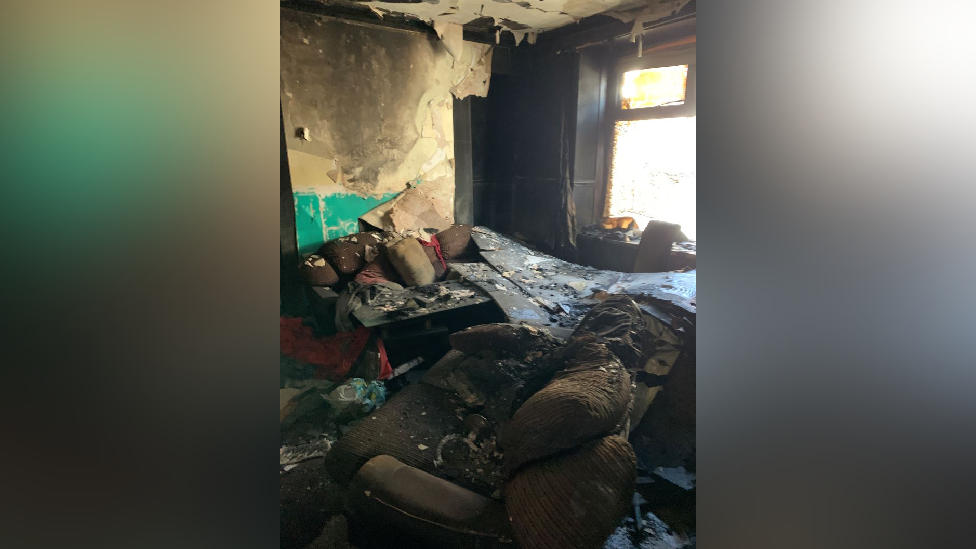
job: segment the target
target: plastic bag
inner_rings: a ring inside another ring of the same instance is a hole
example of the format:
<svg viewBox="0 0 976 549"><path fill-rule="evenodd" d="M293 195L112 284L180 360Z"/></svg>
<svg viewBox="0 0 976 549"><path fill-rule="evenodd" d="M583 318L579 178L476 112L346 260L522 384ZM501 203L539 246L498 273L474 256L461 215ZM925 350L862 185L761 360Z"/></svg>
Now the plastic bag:
<svg viewBox="0 0 976 549"><path fill-rule="evenodd" d="M363 378L353 378L337 387L323 397L332 408L336 417L352 419L364 416L385 403L386 391L384 384L379 381L366 382Z"/></svg>

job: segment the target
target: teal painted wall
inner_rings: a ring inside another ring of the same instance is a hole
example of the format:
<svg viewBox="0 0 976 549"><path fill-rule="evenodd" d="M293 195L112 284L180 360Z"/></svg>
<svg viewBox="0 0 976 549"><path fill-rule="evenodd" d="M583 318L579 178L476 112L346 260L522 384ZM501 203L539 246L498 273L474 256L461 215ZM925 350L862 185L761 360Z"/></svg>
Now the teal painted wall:
<svg viewBox="0 0 976 549"><path fill-rule="evenodd" d="M321 195L310 191L294 192L296 212L296 229L299 254L312 254L326 241L359 232L358 218L377 206L390 200L400 193L392 193L375 197L365 197L354 193Z"/></svg>

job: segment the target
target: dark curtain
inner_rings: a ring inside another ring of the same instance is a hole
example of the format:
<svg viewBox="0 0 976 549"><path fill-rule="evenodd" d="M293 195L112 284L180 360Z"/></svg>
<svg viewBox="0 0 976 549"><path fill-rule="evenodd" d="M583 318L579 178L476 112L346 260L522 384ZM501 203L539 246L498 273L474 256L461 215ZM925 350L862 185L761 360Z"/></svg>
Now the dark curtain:
<svg viewBox="0 0 976 549"><path fill-rule="evenodd" d="M558 200L553 201L556 210L551 218L553 221L547 241L555 256L567 261L578 262L578 251L576 243L576 211L573 186L574 172L576 111L578 80L578 64L579 54L574 52L557 56L561 67L560 90L558 94L560 109L560 163L557 184Z"/></svg>

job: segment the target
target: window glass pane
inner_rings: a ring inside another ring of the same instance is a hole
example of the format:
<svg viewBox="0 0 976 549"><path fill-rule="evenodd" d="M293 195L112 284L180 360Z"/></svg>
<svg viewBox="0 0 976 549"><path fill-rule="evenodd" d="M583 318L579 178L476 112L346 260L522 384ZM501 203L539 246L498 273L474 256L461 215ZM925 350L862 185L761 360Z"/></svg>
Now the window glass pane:
<svg viewBox="0 0 976 549"><path fill-rule="evenodd" d="M680 224L684 233L692 240L696 240L696 117L681 117L617 122L615 126L610 178L605 216L633 216L643 229L649 219L657 219Z"/></svg>
<svg viewBox="0 0 976 549"><path fill-rule="evenodd" d="M684 104L685 99L688 69L688 65L674 66L624 72L621 93L622 100L621 109L633 109Z"/></svg>

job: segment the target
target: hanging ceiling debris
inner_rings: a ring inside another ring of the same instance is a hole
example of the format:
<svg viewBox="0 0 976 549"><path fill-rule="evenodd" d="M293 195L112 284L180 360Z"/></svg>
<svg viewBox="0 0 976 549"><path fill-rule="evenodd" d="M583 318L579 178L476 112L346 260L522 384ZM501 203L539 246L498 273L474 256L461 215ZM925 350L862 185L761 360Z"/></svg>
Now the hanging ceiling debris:
<svg viewBox="0 0 976 549"><path fill-rule="evenodd" d="M381 18L388 13L420 20L435 26L441 36L448 24L461 26L465 29L480 32L494 30L498 38L503 31L511 33L517 45L523 41L534 44L537 34L572 24L590 16L604 14L626 22L633 21L635 26L654 21L677 13L690 0L377 0L367 1L345 0L319 0L322 4L365 7Z"/></svg>

